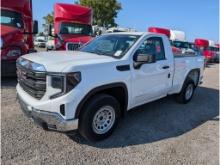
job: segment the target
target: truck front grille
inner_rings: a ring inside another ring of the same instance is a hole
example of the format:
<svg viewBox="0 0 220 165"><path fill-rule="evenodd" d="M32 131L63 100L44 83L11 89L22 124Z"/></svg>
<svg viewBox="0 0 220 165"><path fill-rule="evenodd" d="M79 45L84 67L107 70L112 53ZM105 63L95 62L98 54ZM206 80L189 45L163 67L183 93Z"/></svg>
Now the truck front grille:
<svg viewBox="0 0 220 165"><path fill-rule="evenodd" d="M46 73L44 72L38 72L26 69L21 66L17 66L17 76L19 85L23 88L23 90L33 97L37 99L41 99L44 95L46 91Z"/></svg>
<svg viewBox="0 0 220 165"><path fill-rule="evenodd" d="M66 43L66 50L75 51L73 50L78 50L80 48L81 44L79 43L72 43L68 42L70 43Z"/></svg>

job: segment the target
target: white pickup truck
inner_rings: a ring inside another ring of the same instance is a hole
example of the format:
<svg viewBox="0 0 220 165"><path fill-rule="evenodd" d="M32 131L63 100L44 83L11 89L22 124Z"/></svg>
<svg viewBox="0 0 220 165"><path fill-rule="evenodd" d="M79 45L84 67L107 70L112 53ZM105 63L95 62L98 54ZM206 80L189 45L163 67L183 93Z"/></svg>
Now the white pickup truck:
<svg viewBox="0 0 220 165"><path fill-rule="evenodd" d="M16 88L19 101L23 111L27 116L32 118L37 123L46 129L50 129L64 132L79 129L80 134L87 139L94 141L101 140L109 136L115 128L119 119L127 111L135 107L169 95L175 94L177 100L181 103L186 103L190 101L197 85L202 82L204 66L204 56L182 56L174 57L168 38L164 35L144 32L122 32L102 35L89 42L78 51L64 51L42 52L34 53L22 56L17 61L17 71L18 83Z"/></svg>

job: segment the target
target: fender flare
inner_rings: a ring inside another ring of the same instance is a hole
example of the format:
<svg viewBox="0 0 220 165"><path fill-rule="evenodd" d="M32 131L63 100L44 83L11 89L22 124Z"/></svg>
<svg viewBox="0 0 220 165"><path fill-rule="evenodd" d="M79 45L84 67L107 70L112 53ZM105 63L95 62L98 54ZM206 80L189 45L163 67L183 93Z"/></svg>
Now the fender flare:
<svg viewBox="0 0 220 165"><path fill-rule="evenodd" d="M199 68L195 68L190 70L189 70L186 75L181 88L182 91L183 86L190 74L191 73L195 71L197 71L199 75L198 74L198 78L195 83L195 86L197 86L199 82L200 73L200 69Z"/></svg>
<svg viewBox="0 0 220 165"><path fill-rule="evenodd" d="M128 90L126 84L123 82L115 82L117 83L112 83L99 86L94 88L87 93L83 98L78 105L76 109L75 116L75 118L79 118L80 113L82 109L85 104L89 99L90 98L95 95L95 94L105 90L117 87L122 87L125 93L124 104L125 102L125 104L122 109L122 115L126 112L128 105Z"/></svg>

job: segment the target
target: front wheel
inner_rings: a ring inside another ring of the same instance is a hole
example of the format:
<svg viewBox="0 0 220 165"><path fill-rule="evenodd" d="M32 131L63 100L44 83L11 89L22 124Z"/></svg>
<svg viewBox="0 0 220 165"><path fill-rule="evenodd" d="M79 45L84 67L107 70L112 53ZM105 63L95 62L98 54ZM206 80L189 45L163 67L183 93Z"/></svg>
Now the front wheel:
<svg viewBox="0 0 220 165"><path fill-rule="evenodd" d="M189 79L186 80L184 84L180 93L176 95L176 101L180 103L186 104L187 103L192 99L194 92L196 86L195 85L193 80L189 78Z"/></svg>
<svg viewBox="0 0 220 165"><path fill-rule="evenodd" d="M84 108L83 108L79 118L79 131L82 136L88 140L93 141L103 140L104 139L111 135L117 124L119 116L120 108L120 106L117 100L113 97L109 95L104 94L100 94L96 96L95 96L91 99L88 102Z"/></svg>

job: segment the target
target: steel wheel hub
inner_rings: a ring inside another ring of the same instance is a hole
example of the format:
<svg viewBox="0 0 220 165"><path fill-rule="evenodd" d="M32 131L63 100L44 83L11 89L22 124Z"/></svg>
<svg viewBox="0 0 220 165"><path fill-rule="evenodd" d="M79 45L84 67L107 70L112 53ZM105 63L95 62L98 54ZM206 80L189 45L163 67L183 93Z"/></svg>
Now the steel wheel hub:
<svg viewBox="0 0 220 165"><path fill-rule="evenodd" d="M94 132L98 134L103 134L109 131L112 127L115 121L115 111L113 107L109 106L104 106L100 108L96 113L93 118L93 120L92 127Z"/></svg>
<svg viewBox="0 0 220 165"><path fill-rule="evenodd" d="M194 88L192 84L189 84L187 87L185 95L185 97L187 100L190 99L193 93L193 88Z"/></svg>

